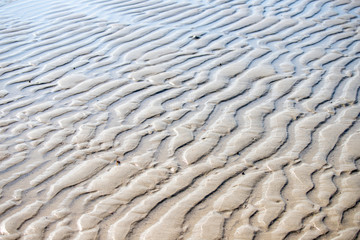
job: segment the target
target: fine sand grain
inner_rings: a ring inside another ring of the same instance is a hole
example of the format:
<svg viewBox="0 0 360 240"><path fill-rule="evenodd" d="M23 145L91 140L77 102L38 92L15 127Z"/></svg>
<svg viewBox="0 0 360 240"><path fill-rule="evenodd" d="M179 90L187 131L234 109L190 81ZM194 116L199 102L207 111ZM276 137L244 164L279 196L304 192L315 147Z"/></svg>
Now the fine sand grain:
<svg viewBox="0 0 360 240"><path fill-rule="evenodd" d="M360 103L360 0L78 0L74 1L52 0L0 0L0 239L80 239L208 240L223 239L303 239L359 239L360 223Z"/></svg>

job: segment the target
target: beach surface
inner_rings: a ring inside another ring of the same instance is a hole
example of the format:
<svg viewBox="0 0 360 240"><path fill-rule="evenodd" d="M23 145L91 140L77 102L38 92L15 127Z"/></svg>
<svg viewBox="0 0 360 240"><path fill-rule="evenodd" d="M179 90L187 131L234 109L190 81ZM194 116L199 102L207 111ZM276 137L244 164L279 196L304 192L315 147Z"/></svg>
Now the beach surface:
<svg viewBox="0 0 360 240"><path fill-rule="evenodd" d="M72 1L0 0L0 239L77 239L210 240L225 239L288 240L329 239L345 240L359 239L360 223L360 103L360 1L354 0L128 0L82 0Z"/></svg>

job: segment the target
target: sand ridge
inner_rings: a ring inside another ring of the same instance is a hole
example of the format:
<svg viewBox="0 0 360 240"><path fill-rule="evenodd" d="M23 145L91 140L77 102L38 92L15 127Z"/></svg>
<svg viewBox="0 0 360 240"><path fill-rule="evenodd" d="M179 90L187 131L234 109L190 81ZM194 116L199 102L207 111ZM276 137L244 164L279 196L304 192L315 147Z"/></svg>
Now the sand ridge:
<svg viewBox="0 0 360 240"><path fill-rule="evenodd" d="M259 1L190 0L71 1L2 0L0 7L0 239L276 239L358 239L360 230L359 117L360 57L360 2L348 0L265 0Z"/></svg>

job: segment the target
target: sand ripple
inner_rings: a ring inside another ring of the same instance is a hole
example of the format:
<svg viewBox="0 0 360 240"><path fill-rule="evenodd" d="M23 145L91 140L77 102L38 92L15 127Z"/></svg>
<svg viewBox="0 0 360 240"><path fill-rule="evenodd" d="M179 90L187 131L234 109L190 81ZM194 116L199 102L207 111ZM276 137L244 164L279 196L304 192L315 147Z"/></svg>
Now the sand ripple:
<svg viewBox="0 0 360 240"><path fill-rule="evenodd" d="M360 2L347 0L257 1L190 0L70 1L1 0L0 8L0 239L7 239L252 239L358 239L360 230L360 162L360 107L359 103L360 75Z"/></svg>

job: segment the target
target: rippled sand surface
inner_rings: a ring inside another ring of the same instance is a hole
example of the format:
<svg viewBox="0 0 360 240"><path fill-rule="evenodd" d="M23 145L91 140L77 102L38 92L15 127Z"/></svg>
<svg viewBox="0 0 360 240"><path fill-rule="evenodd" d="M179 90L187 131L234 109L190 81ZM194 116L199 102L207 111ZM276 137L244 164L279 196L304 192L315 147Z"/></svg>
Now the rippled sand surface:
<svg viewBox="0 0 360 240"><path fill-rule="evenodd" d="M237 239L359 239L360 219L360 120L360 1L354 0L147 0L82 0L72 1L0 0L0 239L138 239L155 240L190 239L194 240Z"/></svg>

